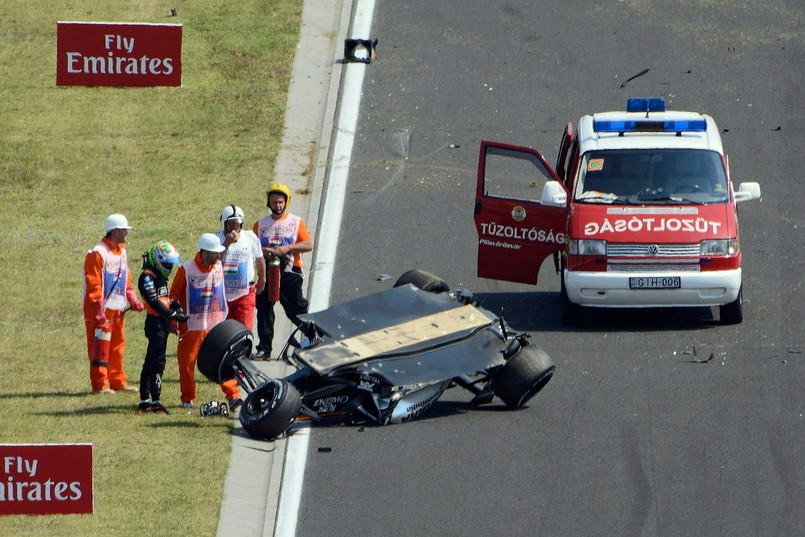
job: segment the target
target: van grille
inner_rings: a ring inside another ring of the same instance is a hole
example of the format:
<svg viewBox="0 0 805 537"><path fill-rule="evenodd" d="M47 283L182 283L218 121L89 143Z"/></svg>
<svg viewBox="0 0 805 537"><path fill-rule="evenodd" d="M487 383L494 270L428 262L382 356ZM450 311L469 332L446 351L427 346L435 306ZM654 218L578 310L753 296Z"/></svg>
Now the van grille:
<svg viewBox="0 0 805 537"><path fill-rule="evenodd" d="M659 263L653 264L625 264L627 263L617 264L609 263L607 266L607 272L701 272L701 267L698 263L676 264L663 264Z"/></svg>
<svg viewBox="0 0 805 537"><path fill-rule="evenodd" d="M606 250L607 256L620 257L699 257L700 253L700 248L698 243L694 244L617 244L607 243Z"/></svg>

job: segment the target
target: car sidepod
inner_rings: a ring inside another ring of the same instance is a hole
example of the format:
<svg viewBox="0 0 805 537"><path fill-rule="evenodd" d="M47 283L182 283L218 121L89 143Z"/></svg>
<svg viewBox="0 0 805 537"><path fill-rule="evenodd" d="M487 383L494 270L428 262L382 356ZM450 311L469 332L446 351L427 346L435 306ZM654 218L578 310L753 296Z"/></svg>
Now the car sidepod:
<svg viewBox="0 0 805 537"><path fill-rule="evenodd" d="M423 413L436 402L450 384L451 381L447 380L433 384L415 388L410 391L395 402L388 423L394 424L399 423L404 423L413 420Z"/></svg>

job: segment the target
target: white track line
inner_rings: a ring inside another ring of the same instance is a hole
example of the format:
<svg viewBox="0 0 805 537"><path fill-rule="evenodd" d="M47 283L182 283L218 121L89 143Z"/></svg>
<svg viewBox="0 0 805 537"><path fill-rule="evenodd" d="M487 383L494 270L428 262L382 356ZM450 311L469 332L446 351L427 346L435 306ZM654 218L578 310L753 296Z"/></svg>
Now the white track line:
<svg viewBox="0 0 805 537"><path fill-rule="evenodd" d="M345 64L345 69L340 104L340 112L336 128L336 136L322 217L319 223L315 259L310 291L310 312L320 311L328 307L332 284L333 272L343 212L348 175L359 114L366 63ZM280 499L274 535L278 537L295 537L310 435L310 428L302 428L289 437L285 460ZM370 38L371 24L376 0L358 0L352 25L351 37L366 39Z"/></svg>

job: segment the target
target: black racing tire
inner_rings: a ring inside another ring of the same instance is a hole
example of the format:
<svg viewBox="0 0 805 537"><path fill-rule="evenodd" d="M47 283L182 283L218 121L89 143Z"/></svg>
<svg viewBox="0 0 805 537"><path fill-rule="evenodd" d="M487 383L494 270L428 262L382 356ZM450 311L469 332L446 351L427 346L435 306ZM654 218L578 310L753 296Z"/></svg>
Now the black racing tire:
<svg viewBox="0 0 805 537"><path fill-rule="evenodd" d="M428 292L437 293L449 292L450 288L443 280L431 273L420 269L411 269L400 276L393 287L399 287L410 283L422 290Z"/></svg>
<svg viewBox="0 0 805 537"><path fill-rule="evenodd" d="M549 382L554 374L555 364L548 354L543 349L528 346L523 348L504 365L500 368L491 383L491 387L495 394L509 407L515 409L521 408Z"/></svg>
<svg viewBox="0 0 805 537"><path fill-rule="evenodd" d="M294 422L302 406L302 399L297 389L287 379L271 379L248 394L240 409L239 420L245 431L252 437L258 439L270 440L279 436L288 430Z"/></svg>
<svg viewBox="0 0 805 537"><path fill-rule="evenodd" d="M233 365L238 359L249 357L252 352L253 336L246 326L234 319L228 319L217 325L210 331L202 342L197 355L197 367L204 376L211 381L219 384L235 377Z"/></svg>
<svg viewBox="0 0 805 537"><path fill-rule="evenodd" d="M740 324L743 320L743 307L742 286L735 301L719 307L719 322L723 325Z"/></svg>

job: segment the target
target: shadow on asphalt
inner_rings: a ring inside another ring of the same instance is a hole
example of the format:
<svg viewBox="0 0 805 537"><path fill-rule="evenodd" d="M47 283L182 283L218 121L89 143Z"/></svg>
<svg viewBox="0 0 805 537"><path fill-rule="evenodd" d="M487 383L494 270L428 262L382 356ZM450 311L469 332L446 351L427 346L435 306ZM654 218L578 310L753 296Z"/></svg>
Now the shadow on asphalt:
<svg viewBox="0 0 805 537"><path fill-rule="evenodd" d="M434 420L441 420L454 416L477 412L512 412L517 411L508 407L498 399L489 404L478 406L473 406L469 400L472 396L468 393L468 401L451 401L439 400L414 420L417 422L428 422ZM360 430L364 428L369 429L375 429L385 427L396 426L405 424L381 425L377 425L369 423L359 424L348 424L332 421L328 422L309 422L310 429L343 427L361 432ZM522 408L528 408L527 404Z"/></svg>
<svg viewBox="0 0 805 537"><path fill-rule="evenodd" d="M482 307L497 314L503 313L504 318L515 329L527 332L622 332L698 330L719 325L711 308L622 308L618 309L606 308L590 308L584 321L578 325L568 326L563 323L561 299L558 292L530 292L526 293L476 293L474 297Z"/></svg>

